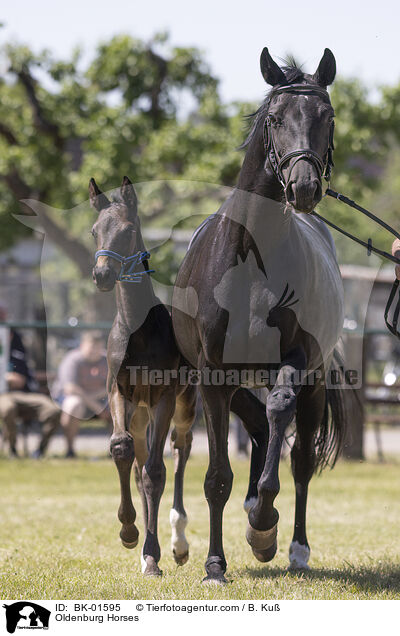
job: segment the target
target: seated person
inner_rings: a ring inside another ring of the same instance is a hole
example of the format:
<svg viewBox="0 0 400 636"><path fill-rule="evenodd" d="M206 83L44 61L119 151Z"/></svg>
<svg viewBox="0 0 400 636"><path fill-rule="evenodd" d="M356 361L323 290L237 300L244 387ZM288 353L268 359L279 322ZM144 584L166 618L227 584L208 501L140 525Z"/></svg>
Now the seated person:
<svg viewBox="0 0 400 636"><path fill-rule="evenodd" d="M21 418L26 422L36 420L42 425L42 437L38 448L34 454L35 458L44 455L50 438L59 426L60 420L60 410L50 397L37 391L37 386L31 375L27 362L26 353L21 337L15 330L10 329L10 338L9 371L5 374L8 391L0 395L0 417L3 421L3 437L9 442L10 454L18 456L16 445L17 439L17 420ZM0 307L0 321L6 321L6 311Z"/></svg>
<svg viewBox="0 0 400 636"><path fill-rule="evenodd" d="M79 431L81 420L97 416L111 421L107 403L107 392L106 388L107 374L107 362L104 347L104 341L102 333L92 331L83 333L79 347L67 353L60 365L54 390L55 396L62 409L61 422L67 441L67 448L66 457L71 458L75 457L74 441Z"/></svg>

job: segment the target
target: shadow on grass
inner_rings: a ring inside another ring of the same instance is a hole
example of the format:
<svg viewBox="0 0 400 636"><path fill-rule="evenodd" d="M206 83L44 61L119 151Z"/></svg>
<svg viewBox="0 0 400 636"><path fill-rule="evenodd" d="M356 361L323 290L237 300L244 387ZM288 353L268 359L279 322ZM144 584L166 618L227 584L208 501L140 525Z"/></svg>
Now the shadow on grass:
<svg viewBox="0 0 400 636"><path fill-rule="evenodd" d="M236 571L235 575L249 576L255 579L275 579L283 577L289 580L293 580L300 579L306 581L335 581L345 586L355 585L360 591L371 594L377 593L385 591L400 592L400 566L396 564L384 563L374 566L361 565L357 567L349 564L349 566L341 569L328 569L316 568L306 571L291 572L284 568L266 568L260 569L248 567L243 568Z"/></svg>

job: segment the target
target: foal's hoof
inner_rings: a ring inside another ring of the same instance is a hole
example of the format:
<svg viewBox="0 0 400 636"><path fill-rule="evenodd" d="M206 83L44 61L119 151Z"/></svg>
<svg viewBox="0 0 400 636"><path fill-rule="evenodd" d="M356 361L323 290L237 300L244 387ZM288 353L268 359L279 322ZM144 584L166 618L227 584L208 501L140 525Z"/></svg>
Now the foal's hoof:
<svg viewBox="0 0 400 636"><path fill-rule="evenodd" d="M290 562L288 570L293 571L305 571L310 570L308 562L310 555L310 549L307 545L303 545L296 541L292 541L289 550L289 560Z"/></svg>
<svg viewBox="0 0 400 636"><path fill-rule="evenodd" d="M175 561L178 566L183 566L188 561L189 557L189 551L184 552L186 553L181 554L177 554L175 550L173 550L173 556Z"/></svg>
<svg viewBox="0 0 400 636"><path fill-rule="evenodd" d="M150 556L146 555L141 555L142 568L142 572L144 576L153 577L162 577L162 572L159 568L154 558Z"/></svg>
<svg viewBox="0 0 400 636"><path fill-rule="evenodd" d="M170 514L170 521L172 533L171 540L171 547L175 562L182 567L187 561L189 557L189 545L186 539L184 531L188 521L186 514L180 513L176 509L171 509Z"/></svg>
<svg viewBox="0 0 400 636"><path fill-rule="evenodd" d="M276 553L277 549L277 523L270 530L256 530L248 524L246 535L247 541L251 547L254 555L260 562L268 562L272 560Z"/></svg>
<svg viewBox="0 0 400 636"><path fill-rule="evenodd" d="M123 526L120 532L120 538L122 543L124 547L128 549L132 549L136 547L138 543L139 536L139 532L135 525L133 524L129 526Z"/></svg>

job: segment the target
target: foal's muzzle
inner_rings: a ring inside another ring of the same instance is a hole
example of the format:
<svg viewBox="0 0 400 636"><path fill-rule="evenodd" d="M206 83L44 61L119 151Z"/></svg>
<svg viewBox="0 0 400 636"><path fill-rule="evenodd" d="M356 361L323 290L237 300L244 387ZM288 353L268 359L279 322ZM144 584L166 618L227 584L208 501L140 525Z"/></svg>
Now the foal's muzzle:
<svg viewBox="0 0 400 636"><path fill-rule="evenodd" d="M95 281L97 288L101 291L111 291L113 288L117 279L117 275L115 271L110 266L106 265L96 266L93 269L93 280Z"/></svg>

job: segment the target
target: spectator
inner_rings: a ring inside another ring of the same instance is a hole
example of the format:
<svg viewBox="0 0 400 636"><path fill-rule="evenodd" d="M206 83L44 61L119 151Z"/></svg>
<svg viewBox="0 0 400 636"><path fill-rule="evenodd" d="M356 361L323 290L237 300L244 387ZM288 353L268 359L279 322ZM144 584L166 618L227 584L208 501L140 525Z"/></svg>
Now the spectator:
<svg viewBox="0 0 400 636"><path fill-rule="evenodd" d="M18 456L16 445L17 441L17 419L23 419L26 423L36 419L42 425L42 437L38 449L34 452L34 457L40 457L45 453L50 438L60 424L60 410L48 396L38 392L38 387L32 376L28 366L25 348L21 337L17 331L10 329L10 338L9 370L6 374L8 391L0 395L0 416L3 421L3 437L8 441L11 455ZM5 322L7 316L5 308L0 307L0 321Z"/></svg>
<svg viewBox="0 0 400 636"><path fill-rule="evenodd" d="M55 395L61 406L62 411L61 422L67 441L67 448L66 457L71 458L75 457L74 443L80 427L80 420L88 419L96 415L110 421L110 416L107 404L107 392L106 388L107 374L107 363L104 348L104 341L101 332L92 331L83 334L79 348L73 350L66 354L59 367L55 390Z"/></svg>

